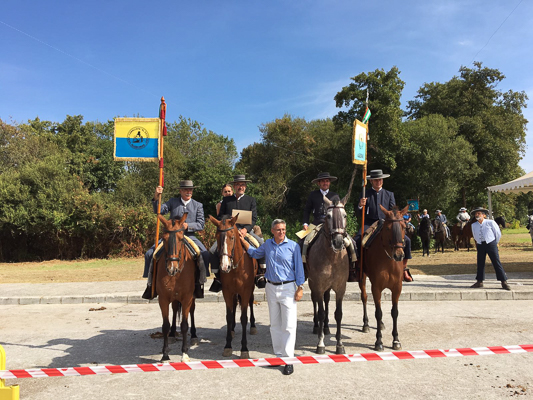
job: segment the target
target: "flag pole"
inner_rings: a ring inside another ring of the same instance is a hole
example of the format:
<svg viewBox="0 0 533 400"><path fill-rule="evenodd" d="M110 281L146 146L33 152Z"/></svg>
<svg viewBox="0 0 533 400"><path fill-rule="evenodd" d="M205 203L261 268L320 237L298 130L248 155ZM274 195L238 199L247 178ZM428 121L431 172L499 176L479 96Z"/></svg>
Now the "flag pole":
<svg viewBox="0 0 533 400"><path fill-rule="evenodd" d="M368 127L369 121L367 120L367 132L365 151L365 162L363 165L362 195L362 199L366 197L367 172L368 142L369 137L368 132ZM366 204L363 204L362 209L361 232L361 246L360 257L359 282L361 282L363 275L363 256L364 252L362 247L363 247L364 228L365 212ZM368 104L369 100L369 92L367 87L366 107L365 111L365 115L363 121L367 118L367 114L369 110Z"/></svg>
<svg viewBox="0 0 533 400"><path fill-rule="evenodd" d="M159 186L164 187L164 174L163 170L164 166L164 159L163 155L164 145L164 136L167 136L167 129L165 121L166 115L166 105L164 97L161 97L161 102L159 110L160 127L159 154ZM155 245L155 249L157 249L159 240L159 216L161 213L161 195L159 193L158 198L156 228ZM157 267L156 269L154 265L153 272L152 298L155 297L155 284Z"/></svg>

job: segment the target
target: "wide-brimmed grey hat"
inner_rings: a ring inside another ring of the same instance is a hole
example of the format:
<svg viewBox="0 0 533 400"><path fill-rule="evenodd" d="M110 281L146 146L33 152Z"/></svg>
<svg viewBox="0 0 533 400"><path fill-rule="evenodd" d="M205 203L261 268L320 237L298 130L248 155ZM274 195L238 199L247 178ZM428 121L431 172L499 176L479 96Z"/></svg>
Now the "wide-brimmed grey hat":
<svg viewBox="0 0 533 400"><path fill-rule="evenodd" d="M235 175L232 183L244 183L251 182L251 180L247 180L245 177L245 175Z"/></svg>
<svg viewBox="0 0 533 400"><path fill-rule="evenodd" d="M382 170L380 169L378 170L371 170L369 175L365 178L368 180L377 179L383 179L391 176L389 175L391 174L383 174Z"/></svg>
<svg viewBox="0 0 533 400"><path fill-rule="evenodd" d="M461 207L459 211L461 212L466 211L468 210L464 207Z"/></svg>
<svg viewBox="0 0 533 400"><path fill-rule="evenodd" d="M337 180L337 177L331 176L329 172L320 172L316 178L312 180L312 183L315 183L319 181L324 179L328 179L332 182Z"/></svg>
<svg viewBox="0 0 533 400"><path fill-rule="evenodd" d="M181 183L180 184L179 189L193 189L198 188L196 185L195 187L192 180L183 180L179 182Z"/></svg>
<svg viewBox="0 0 533 400"><path fill-rule="evenodd" d="M441 213L443 212L440 210L436 210L435 213L438 213L436 214Z"/></svg>
<svg viewBox="0 0 533 400"><path fill-rule="evenodd" d="M482 211L485 215L487 215L489 214L489 210L481 207L478 207L471 211L471 216L475 217L476 212Z"/></svg>

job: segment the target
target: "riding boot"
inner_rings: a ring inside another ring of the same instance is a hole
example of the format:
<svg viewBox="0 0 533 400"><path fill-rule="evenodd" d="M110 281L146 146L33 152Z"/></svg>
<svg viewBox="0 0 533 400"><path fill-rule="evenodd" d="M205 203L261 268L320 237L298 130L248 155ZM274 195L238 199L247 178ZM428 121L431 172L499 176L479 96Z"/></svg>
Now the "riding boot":
<svg viewBox="0 0 533 400"><path fill-rule="evenodd" d="M259 288L261 289L266 287L266 280L264 276L264 275L266 271L266 265L264 264L259 264L258 270L255 279L255 285Z"/></svg>
<svg viewBox="0 0 533 400"><path fill-rule="evenodd" d="M142 296L143 299L152 300L156 296L152 297L152 286L148 284Z"/></svg>
<svg viewBox="0 0 533 400"><path fill-rule="evenodd" d="M210 292L214 292L217 293L221 291L222 289L222 285L220 279L220 273L218 270L215 274L215 277L211 286L209 289Z"/></svg>
<svg viewBox="0 0 533 400"><path fill-rule="evenodd" d="M360 271L359 266L359 260L354 263L350 262L350 266L349 270L348 281L346 282L359 282Z"/></svg>
<svg viewBox="0 0 533 400"><path fill-rule="evenodd" d="M157 296L157 294L156 290L154 290L154 294L152 297L152 288L153 274L154 270L153 259L150 263L148 274L147 286L144 292L141 297L144 299L151 300Z"/></svg>
<svg viewBox="0 0 533 400"><path fill-rule="evenodd" d="M194 297L198 299L204 298L204 285L196 282L194 292Z"/></svg>
<svg viewBox="0 0 533 400"><path fill-rule="evenodd" d="M414 280L411 274L410 273L409 269L407 266L407 261L405 258L403 261L404 268L403 275L403 281L406 282L411 282Z"/></svg>

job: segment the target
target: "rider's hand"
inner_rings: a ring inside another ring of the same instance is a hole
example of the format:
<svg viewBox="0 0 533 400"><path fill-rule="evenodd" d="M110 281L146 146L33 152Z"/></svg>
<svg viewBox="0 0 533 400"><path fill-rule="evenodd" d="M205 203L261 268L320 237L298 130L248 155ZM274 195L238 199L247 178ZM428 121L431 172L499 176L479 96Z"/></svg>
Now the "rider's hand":
<svg viewBox="0 0 533 400"><path fill-rule="evenodd" d="M159 195L161 195L163 191L163 187L161 186L157 186L156 191L155 189L154 199L158 200Z"/></svg>
<svg viewBox="0 0 533 400"><path fill-rule="evenodd" d="M366 202L367 198L361 198L359 202L359 205L358 205L361 209L365 204L366 206Z"/></svg>
<svg viewBox="0 0 533 400"><path fill-rule="evenodd" d="M183 227L186 231L188 228L188 224L186 222L183 224Z"/></svg>
<svg viewBox="0 0 533 400"><path fill-rule="evenodd" d="M306 225L303 225L303 229L305 232L308 228L308 225L304 224Z"/></svg>

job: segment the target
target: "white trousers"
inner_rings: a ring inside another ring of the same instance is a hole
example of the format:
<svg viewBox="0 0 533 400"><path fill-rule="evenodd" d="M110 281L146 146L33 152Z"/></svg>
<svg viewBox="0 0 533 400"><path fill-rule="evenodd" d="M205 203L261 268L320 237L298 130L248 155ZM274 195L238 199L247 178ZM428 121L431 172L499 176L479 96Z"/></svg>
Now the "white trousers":
<svg viewBox="0 0 533 400"><path fill-rule="evenodd" d="M270 330L274 353L276 357L294 357L294 351L296 338L297 320L297 303L294 298L297 287L295 283L294 282L283 285L274 285L270 283L266 283L266 296L269 308L270 324Z"/></svg>

